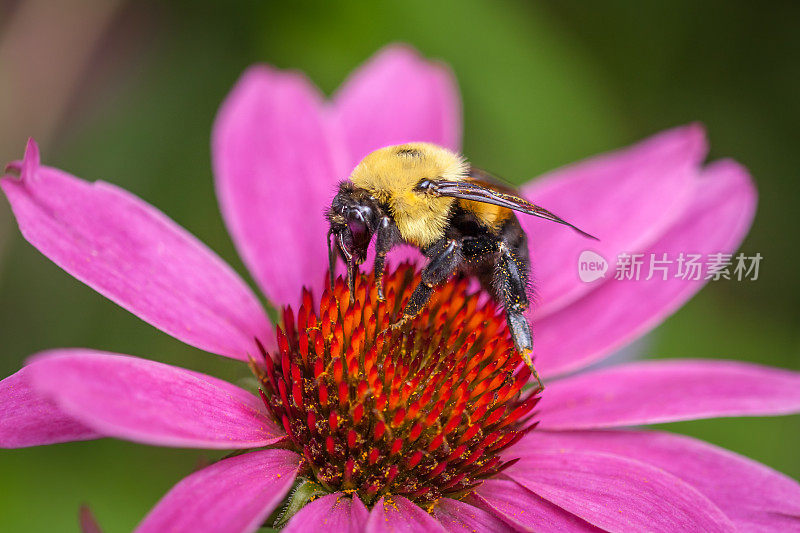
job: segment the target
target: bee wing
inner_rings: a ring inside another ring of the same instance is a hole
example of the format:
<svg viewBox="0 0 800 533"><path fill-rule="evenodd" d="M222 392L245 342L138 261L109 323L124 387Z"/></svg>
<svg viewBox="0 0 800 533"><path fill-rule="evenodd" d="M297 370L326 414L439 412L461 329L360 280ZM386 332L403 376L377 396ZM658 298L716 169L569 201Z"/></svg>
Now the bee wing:
<svg viewBox="0 0 800 533"><path fill-rule="evenodd" d="M469 181L477 183L491 189L513 195L516 195L518 191L514 185L499 177L474 166L470 166L468 173Z"/></svg>
<svg viewBox="0 0 800 533"><path fill-rule="evenodd" d="M487 184L483 184L477 181L461 181L435 180L429 190L436 196L449 197L491 204L539 217L568 226L584 236L598 241L598 239L559 217L553 213L522 198L515 194L496 190ZM492 177L481 170L478 175L473 168L470 174L484 181L486 176Z"/></svg>

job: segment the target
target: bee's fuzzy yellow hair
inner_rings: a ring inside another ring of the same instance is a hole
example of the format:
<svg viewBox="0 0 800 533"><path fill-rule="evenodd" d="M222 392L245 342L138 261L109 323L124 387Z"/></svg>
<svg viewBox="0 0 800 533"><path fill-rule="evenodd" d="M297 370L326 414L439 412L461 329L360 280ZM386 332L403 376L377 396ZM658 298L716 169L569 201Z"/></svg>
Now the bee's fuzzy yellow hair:
<svg viewBox="0 0 800 533"><path fill-rule="evenodd" d="M422 247L428 246L443 236L448 220L448 214L455 199L443 197L431 197L423 192L413 191L421 179L458 181L466 178L469 166L462 156L446 149L429 143L409 143L379 149L367 155L352 172L350 179L358 187L368 190L380 201L388 205L401 236L409 243Z"/></svg>

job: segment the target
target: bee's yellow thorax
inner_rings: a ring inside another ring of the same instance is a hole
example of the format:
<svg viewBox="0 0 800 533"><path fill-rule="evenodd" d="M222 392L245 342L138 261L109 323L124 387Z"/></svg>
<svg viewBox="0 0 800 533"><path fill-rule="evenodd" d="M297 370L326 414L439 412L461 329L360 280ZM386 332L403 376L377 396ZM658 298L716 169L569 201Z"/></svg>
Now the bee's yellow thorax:
<svg viewBox="0 0 800 533"><path fill-rule="evenodd" d="M422 247L428 246L443 236L449 220L450 210L455 199L434 196L413 190L422 179L441 180L464 180L468 166L461 156L441 147L426 143L410 143L379 149L366 156L353 171L350 178L355 186L368 190L380 201L388 205L402 238L411 244Z"/></svg>

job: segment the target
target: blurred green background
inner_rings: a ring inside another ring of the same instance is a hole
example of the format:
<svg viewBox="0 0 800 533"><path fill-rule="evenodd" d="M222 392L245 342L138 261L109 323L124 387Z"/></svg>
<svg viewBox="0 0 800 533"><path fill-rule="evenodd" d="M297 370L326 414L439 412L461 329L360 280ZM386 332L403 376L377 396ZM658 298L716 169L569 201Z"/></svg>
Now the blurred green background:
<svg viewBox="0 0 800 533"><path fill-rule="evenodd" d="M764 255L758 282L714 282L648 338L647 356L737 358L800 370L800 286L796 207L800 198L799 99L800 6L786 2L763 7L749 2L598 3L485 1L347 3L321 2L152 2L32 0L0 2L0 109L0 154L4 161L21 156L29 134L43 142L44 161L90 180L103 179L125 187L163 210L245 273L218 214L209 162L209 132L217 107L245 66L258 61L304 70L329 95L350 71L387 42L404 41L452 65L462 89L465 118L464 150L476 164L521 181L568 162L630 143L659 130L698 119L707 125L713 158L730 155L751 168L761 195L756 224L741 250ZM0 531L76 531L78 505L88 501L106 531L129 531L176 481L191 471L204 452L154 448L109 440L0 452ZM0 377L14 373L29 354L51 347L83 346L145 356L236 380L243 376L241 365L194 350L153 329L66 275L21 239L4 202L0 200ZM755 458L800 479L800 416L770 419L729 419L665 425Z"/></svg>

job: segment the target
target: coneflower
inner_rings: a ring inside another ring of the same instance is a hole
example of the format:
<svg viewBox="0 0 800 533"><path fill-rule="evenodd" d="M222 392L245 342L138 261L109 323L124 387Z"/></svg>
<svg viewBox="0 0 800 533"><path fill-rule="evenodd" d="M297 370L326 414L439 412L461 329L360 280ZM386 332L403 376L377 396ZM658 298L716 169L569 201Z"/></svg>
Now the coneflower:
<svg viewBox="0 0 800 533"><path fill-rule="evenodd" d="M358 281L355 300L351 304L346 285L338 278L333 291L326 289L318 305L305 290L296 319L290 307L284 310L276 354L269 355L262 349L263 363L252 365L260 381L264 403L289 436L289 447L304 457L306 474L330 492L354 492L369 506L383 496L401 495L427 508L443 497L461 499L478 486L482 480L496 475L516 461L502 458L500 453L517 442L534 424L528 418L538 399L536 390L522 391L531 374L515 351L505 326L505 318L492 300L483 295L483 305L478 305L479 295L468 293L468 279L452 280L440 289L427 308L400 331L388 327L401 317L403 307L420 277L406 264L385 278L386 298L379 301L372 275Z"/></svg>
<svg viewBox="0 0 800 533"><path fill-rule="evenodd" d="M222 107L213 134L214 166L223 213L246 265L274 305L287 307L276 333L258 299L232 268L186 231L148 203L110 184L87 182L39 162L38 146L31 140L23 160L10 163L0 182L24 237L60 267L146 321L194 347L249 363L259 377L260 395L211 376L140 358L85 349L60 349L33 356L23 368L0 382L0 447L23 447L110 436L155 445L236 451L178 482L139 525L138 531L253 532L282 510L287 531L540 531L641 530L670 531L797 530L800 490L796 481L744 457L680 435L618 428L707 417L787 414L800 412L800 374L746 363L694 359L629 363L572 374L650 330L702 287L703 281L676 279L579 281L574 264L585 243L575 236L539 225L527 227L539 302L532 315L537 369L548 385L542 394L524 387L528 372L511 348L503 319L488 296L468 291L466 280L451 280L417 319L398 331L387 331L403 304L415 271L405 265L389 275L386 302L377 301L371 277L360 281L352 305L341 283L325 291L325 209L336 181L371 149L413 139L459 149L458 95L449 72L396 45L385 50L358 72L328 103L299 75L261 66L248 70ZM702 166L706 141L697 125L667 131L633 147L572 166L523 187L524 192L603 237L594 252L610 259L620 253L733 253L749 228L757 197L747 171L731 160Z"/></svg>

